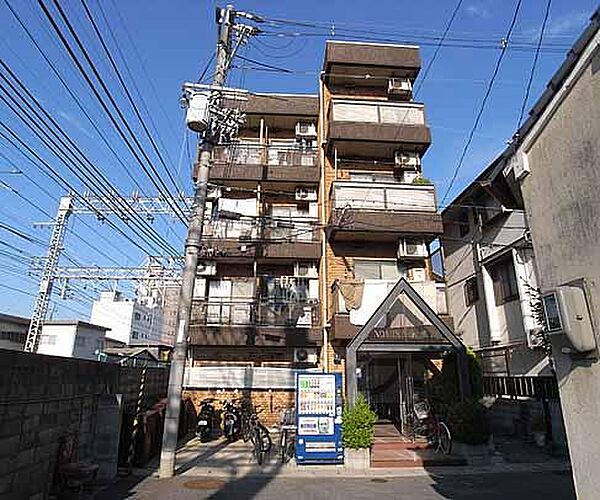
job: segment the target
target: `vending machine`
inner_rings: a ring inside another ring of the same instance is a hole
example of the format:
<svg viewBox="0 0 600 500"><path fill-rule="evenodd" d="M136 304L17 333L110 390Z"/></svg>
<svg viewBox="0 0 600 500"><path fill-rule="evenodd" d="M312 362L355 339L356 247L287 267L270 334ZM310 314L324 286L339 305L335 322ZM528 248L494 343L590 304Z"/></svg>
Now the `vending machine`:
<svg viewBox="0 0 600 500"><path fill-rule="evenodd" d="M342 441L342 409L343 403L341 374L305 373L298 373L296 380L296 464L343 464L344 456Z"/></svg>

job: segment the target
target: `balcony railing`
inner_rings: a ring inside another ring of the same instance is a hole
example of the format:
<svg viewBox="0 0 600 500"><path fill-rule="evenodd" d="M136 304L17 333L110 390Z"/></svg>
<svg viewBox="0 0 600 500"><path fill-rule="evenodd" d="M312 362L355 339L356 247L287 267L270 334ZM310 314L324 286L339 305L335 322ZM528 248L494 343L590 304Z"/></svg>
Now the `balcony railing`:
<svg viewBox="0 0 600 500"><path fill-rule="evenodd" d="M296 300L258 299L260 300L240 299L225 300L213 299L215 300L194 301L191 314L191 324L207 326L264 326L287 327L308 328L318 326L319 322L319 305L317 300Z"/></svg>
<svg viewBox="0 0 600 500"><path fill-rule="evenodd" d="M232 164L261 165L289 167L313 167L317 165L317 150L314 148L309 148L297 146L284 147L280 146L267 146L239 144L232 144L234 145L216 147L214 151L214 158L215 164Z"/></svg>
<svg viewBox="0 0 600 500"><path fill-rule="evenodd" d="M347 208L366 211L428 212L436 212L435 186L431 185L388 183L369 183L342 181L334 181L332 188L332 209L339 209Z"/></svg>
<svg viewBox="0 0 600 500"><path fill-rule="evenodd" d="M263 219L229 220L225 219L207 221L203 235L215 239L225 239L245 241L265 241L294 243L299 242L313 242L319 240L319 230L316 220L296 218L290 220L265 218Z"/></svg>
<svg viewBox="0 0 600 500"><path fill-rule="evenodd" d="M559 399L559 388L555 377L549 376L483 376L483 394L487 396L495 396L515 398L522 397L533 398L541 400L546 399Z"/></svg>
<svg viewBox="0 0 600 500"><path fill-rule="evenodd" d="M330 121L339 122L367 123L416 126L425 126L425 120L424 105L415 103L403 103L373 102L333 100L330 110Z"/></svg>

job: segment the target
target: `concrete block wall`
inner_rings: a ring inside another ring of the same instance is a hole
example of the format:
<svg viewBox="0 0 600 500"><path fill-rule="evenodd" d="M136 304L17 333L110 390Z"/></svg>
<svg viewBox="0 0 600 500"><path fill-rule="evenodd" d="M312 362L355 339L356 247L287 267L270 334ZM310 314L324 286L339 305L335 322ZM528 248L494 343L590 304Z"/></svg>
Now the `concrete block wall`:
<svg viewBox="0 0 600 500"><path fill-rule="evenodd" d="M19 351L0 350L0 365L2 369L0 380L0 498L46 498L52 484L60 442L68 433L76 433L78 438L77 459L93 461L95 441L102 435L106 439L106 429L99 430L97 418L99 399L107 395L123 394L123 406L133 408L137 399L141 369L127 368L105 363L27 353ZM166 396L168 369L148 369L148 386L146 401L149 406L159 398ZM120 426L113 431L119 436Z"/></svg>

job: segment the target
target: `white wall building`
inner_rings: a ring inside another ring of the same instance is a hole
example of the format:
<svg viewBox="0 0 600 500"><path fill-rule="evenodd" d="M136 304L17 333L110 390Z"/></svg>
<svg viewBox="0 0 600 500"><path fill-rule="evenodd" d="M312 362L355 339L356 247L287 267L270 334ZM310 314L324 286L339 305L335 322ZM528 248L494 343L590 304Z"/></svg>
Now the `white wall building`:
<svg viewBox="0 0 600 500"><path fill-rule="evenodd" d="M102 351L104 347L104 338L108 328L97 325L75 320L56 320L44 322L37 349L37 353L56 356L93 360L98 360L98 352Z"/></svg>
<svg viewBox="0 0 600 500"><path fill-rule="evenodd" d="M99 299L94 302L92 309L90 322L110 328L107 337L124 343L128 345L172 345L172 339L167 339L163 333L163 315L162 308L157 304L149 303L145 305L134 300L123 298L119 291L102 292Z"/></svg>

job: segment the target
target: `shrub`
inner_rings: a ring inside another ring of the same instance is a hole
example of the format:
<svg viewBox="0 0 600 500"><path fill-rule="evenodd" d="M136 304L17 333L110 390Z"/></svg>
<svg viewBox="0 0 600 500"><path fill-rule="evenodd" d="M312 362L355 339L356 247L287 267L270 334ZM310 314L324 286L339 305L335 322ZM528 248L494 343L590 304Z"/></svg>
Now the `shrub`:
<svg viewBox="0 0 600 500"><path fill-rule="evenodd" d="M377 420L377 415L371 409L368 403L362 394L360 394L355 404L352 408L345 407L343 414L343 422L342 426L343 434L343 442L345 447L353 449L368 448L372 445L374 430L374 425Z"/></svg>
<svg viewBox="0 0 600 500"><path fill-rule="evenodd" d="M432 181L427 178L420 175L413 179L412 183L414 184L425 185L429 185L433 184Z"/></svg>
<svg viewBox="0 0 600 500"><path fill-rule="evenodd" d="M447 416L447 420L451 430L453 439L460 442L473 445L486 443L490 435L490 431L486 407L474 399L467 400L453 403L448 406Z"/></svg>
<svg viewBox="0 0 600 500"><path fill-rule="evenodd" d="M447 407L460 399L457 353L453 351L444 357L441 373L435 376L432 382L433 396L438 410ZM466 351L468 362L468 370L471 389L471 397L478 400L483 394L483 376L479 361L474 352L471 348L467 347Z"/></svg>

